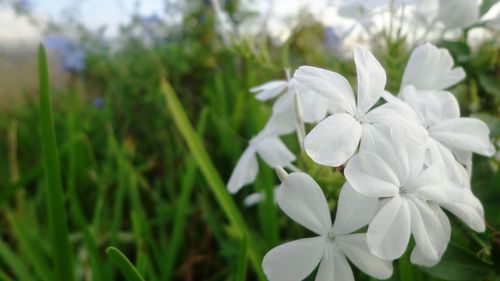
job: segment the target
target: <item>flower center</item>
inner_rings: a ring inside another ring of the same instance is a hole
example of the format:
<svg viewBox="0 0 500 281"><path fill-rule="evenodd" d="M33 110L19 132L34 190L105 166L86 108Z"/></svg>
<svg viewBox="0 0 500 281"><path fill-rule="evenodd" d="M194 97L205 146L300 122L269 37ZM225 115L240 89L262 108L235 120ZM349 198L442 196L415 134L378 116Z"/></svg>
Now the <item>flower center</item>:
<svg viewBox="0 0 500 281"><path fill-rule="evenodd" d="M360 108L356 107L354 115L355 120L356 120L361 123L363 123L367 122L367 120L364 114L361 110Z"/></svg>
<svg viewBox="0 0 500 281"><path fill-rule="evenodd" d="M407 189L406 187L402 186L399 188L399 193L402 194L406 194L408 190Z"/></svg>
<svg viewBox="0 0 500 281"><path fill-rule="evenodd" d="M334 231L330 231L327 236L329 241L333 242L335 240L335 236L333 232Z"/></svg>

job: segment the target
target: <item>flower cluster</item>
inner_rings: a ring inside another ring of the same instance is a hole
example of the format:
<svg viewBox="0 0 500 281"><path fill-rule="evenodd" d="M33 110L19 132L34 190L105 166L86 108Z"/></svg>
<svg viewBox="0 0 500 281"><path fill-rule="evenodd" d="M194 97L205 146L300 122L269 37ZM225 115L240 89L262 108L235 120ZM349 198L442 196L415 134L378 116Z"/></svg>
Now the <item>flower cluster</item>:
<svg viewBox="0 0 500 281"><path fill-rule="evenodd" d="M357 72L357 94L355 95L347 79L338 73L310 66L302 66L286 81L272 81L251 90L260 101L275 99L272 114L264 129L254 138L238 162L228 183L228 189L234 193L254 180L258 173L257 154L269 166L275 168L282 183L276 194L278 205L291 219L319 235L286 243L271 250L265 257L263 263L264 272L271 281L304 279L319 265L316 280L355 280L347 259L366 274L379 279L389 278L392 273L392 261L401 257L406 250L412 235L415 242L411 255L411 262L423 266L432 266L439 262L450 240L451 226L444 209L455 215L476 232L485 231L484 212L481 202L471 192L472 153L493 156L496 150L490 142L488 125L477 119L461 117L457 99L447 89L465 78L465 72L459 67L455 67L450 52L427 43L413 50L404 72L399 93L395 96L385 90L386 74L378 60L367 50L359 46L355 47L354 56ZM294 166L295 156L279 138L283 135L295 132L305 153L317 164L329 167L342 167L346 180L341 190L333 225L325 195L314 179ZM306 135L304 123L315 125ZM294 171L289 175L284 169Z"/></svg>
<svg viewBox="0 0 500 281"><path fill-rule="evenodd" d="M342 0L336 13L341 17L352 20L354 24L351 31L360 30L369 35L376 34L380 32L384 32L389 36L399 36L404 33L408 39L414 42L433 39L436 35L440 37L445 33L467 28L474 26L480 22L480 1L476 0L361 0Z"/></svg>

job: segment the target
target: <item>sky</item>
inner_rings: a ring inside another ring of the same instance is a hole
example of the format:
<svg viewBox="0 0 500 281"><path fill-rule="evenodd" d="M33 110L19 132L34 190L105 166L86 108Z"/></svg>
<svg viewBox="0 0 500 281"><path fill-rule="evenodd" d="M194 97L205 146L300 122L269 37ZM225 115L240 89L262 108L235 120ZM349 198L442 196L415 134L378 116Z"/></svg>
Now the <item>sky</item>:
<svg viewBox="0 0 500 281"><path fill-rule="evenodd" d="M50 19L57 22L64 22L69 17L75 17L91 30L96 30L103 26L107 26L105 36L112 37L119 33L119 26L128 22L135 10L141 15L148 16L155 14L161 17L165 17L167 12L165 8L165 0L0 0L0 45L15 42L13 43L39 42L41 35L41 28L34 25L25 17L18 16L7 3L17 1L29 3L32 12L36 17L37 21L42 24ZM246 0L251 8L264 14L270 11L273 16L269 19L270 27L277 32L282 32L286 20L291 18L304 8L308 9L327 25L337 26L343 23L343 19L338 17L331 4L341 1L339 0ZM167 0L175 4L183 0ZM500 9L500 2L496 8Z"/></svg>
<svg viewBox="0 0 500 281"><path fill-rule="evenodd" d="M36 17L37 21L41 23L47 22L49 19L58 22L63 22L69 17L74 16L87 27L92 30L96 30L103 26L107 26L106 35L111 37L117 34L120 25L127 23L135 9L141 15L145 16L155 14L161 15L165 13L164 4L164 0L144 0L140 1L132 0L28 0L32 14ZM17 15L11 7L11 5L6 5L5 2L21 1L19 0L0 0L0 42L15 41L19 43L36 40L39 40L40 34L40 29L35 26L25 17Z"/></svg>
<svg viewBox="0 0 500 281"><path fill-rule="evenodd" d="M30 5L32 12L40 22L45 22L49 19L58 22L64 22L68 17L73 16L77 18L87 27L92 30L96 30L103 26L107 26L106 35L111 37L117 34L121 24L125 24L130 19L130 15L136 10L141 15L146 16L156 14L159 16L165 16L165 0L0 0L0 2L27 1ZM0 41L16 41L23 42L31 40L39 40L40 32L25 18L17 16L15 12L7 5L0 5ZM291 17L304 7L319 13L331 0L253 0L250 6L256 10L265 13L271 8L273 17L281 19ZM168 0L175 3L183 0Z"/></svg>

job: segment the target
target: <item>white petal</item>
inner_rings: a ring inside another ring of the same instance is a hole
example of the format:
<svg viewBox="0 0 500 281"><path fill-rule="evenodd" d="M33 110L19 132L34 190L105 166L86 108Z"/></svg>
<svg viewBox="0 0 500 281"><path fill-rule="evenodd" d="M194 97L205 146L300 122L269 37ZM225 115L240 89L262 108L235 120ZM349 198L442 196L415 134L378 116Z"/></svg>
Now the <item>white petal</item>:
<svg viewBox="0 0 500 281"><path fill-rule="evenodd" d="M328 117L317 125L306 137L304 143L306 153L317 163L322 165L336 167L341 165L347 161L353 154L358 146L362 131L361 126L353 117L346 113L342 113Z"/></svg>
<svg viewBox="0 0 500 281"><path fill-rule="evenodd" d="M326 241L324 237L316 237L292 241L274 248L265 255L262 266L267 278L271 281L300 281L306 278L318 265L325 251Z"/></svg>
<svg viewBox="0 0 500 281"><path fill-rule="evenodd" d="M228 189L231 193L235 193L241 189L244 186L253 182L257 176L258 170L258 163L255 155L255 151L252 147L247 148L238 161L232 173L227 185Z"/></svg>
<svg viewBox="0 0 500 281"><path fill-rule="evenodd" d="M325 254L320 264L316 277L315 281L354 281L354 277L351 268L344 255L334 246L330 245L326 249Z"/></svg>
<svg viewBox="0 0 500 281"><path fill-rule="evenodd" d="M451 233L451 227L448 219L441 209L435 205L432 206L420 199L416 198L411 198L407 201L409 206L411 215L411 230L416 242L416 248L412 254L412 261L415 263L428 266L436 264L440 259L446 248L450 239ZM419 257L423 257L425 259L420 259Z"/></svg>
<svg viewBox="0 0 500 281"><path fill-rule="evenodd" d="M323 192L317 183L308 175L304 173L291 173L286 177L281 186L278 200L280 208L291 218L298 223L304 226L310 230L320 235L324 235L328 234L332 226L329 208Z"/></svg>
<svg viewBox="0 0 500 281"><path fill-rule="evenodd" d="M335 235L341 235L351 233L366 225L370 222L374 215L379 201L375 198L364 196L353 189L347 181L343 186L339 196L334 224L332 229Z"/></svg>
<svg viewBox="0 0 500 281"><path fill-rule="evenodd" d="M443 91L418 91L411 85L405 87L401 93L401 98L409 105L413 108L418 115L421 122L424 126L429 127L441 121L449 119L460 118L460 111L458 102L454 95L449 92Z"/></svg>
<svg viewBox="0 0 500 281"><path fill-rule="evenodd" d="M404 93L410 91L416 91L414 87L410 85L405 87L399 95L398 97L393 96L392 94L386 91L382 94L382 98L388 103L393 104L391 109L395 112L399 113L401 115L405 118L407 118L409 122L413 122L413 123L422 125L421 119L413 107L405 101L401 99L403 94Z"/></svg>
<svg viewBox="0 0 500 281"><path fill-rule="evenodd" d="M488 126L481 120L473 118L456 118L454 119L449 119L436 124L429 129L430 135L439 141L448 146L468 151L470 151L487 156L491 156L495 153L495 149L491 143L489 137L490 132Z"/></svg>
<svg viewBox="0 0 500 281"><path fill-rule="evenodd" d="M265 194L262 192L254 192L256 193L252 193L245 197L243 202L244 206L249 207L256 205L261 202L265 199Z"/></svg>
<svg viewBox="0 0 500 281"><path fill-rule="evenodd" d="M287 81L279 80L275 80L266 83L262 85L251 88L250 91L257 94L256 97L259 100L263 101L271 99L277 96L285 90L287 86Z"/></svg>
<svg viewBox="0 0 500 281"><path fill-rule="evenodd" d="M436 165L446 167L447 173L449 178L459 187L470 188L470 177L466 169L456 160L451 151L436 140L430 137L427 145L428 145L428 157L427 166Z"/></svg>
<svg viewBox="0 0 500 281"><path fill-rule="evenodd" d="M362 112L365 113L379 100L384 90L386 82L386 75L385 71L376 58L366 49L358 45L355 47L354 54L354 58L357 70L358 88L358 94L357 103Z"/></svg>
<svg viewBox="0 0 500 281"><path fill-rule="evenodd" d="M277 99L276 100L273 105L273 113L293 112L294 106L294 98L295 94L291 91L287 91L286 93L282 95Z"/></svg>
<svg viewBox="0 0 500 281"><path fill-rule="evenodd" d="M356 191L366 196L377 197L384 197L396 195L399 191L399 179L392 169L387 164L383 159L375 154L367 152L362 152L352 157L352 158L348 163L344 171L347 180Z"/></svg>
<svg viewBox="0 0 500 281"><path fill-rule="evenodd" d="M347 79L337 73L316 67L306 66L302 66L294 73L294 77L299 83L317 93L329 98L333 102L337 104L347 112L353 114L355 106L354 95Z"/></svg>
<svg viewBox="0 0 500 281"><path fill-rule="evenodd" d="M273 112L270 118L266 124L260 135L273 136L285 135L294 132L296 128L295 116L294 112L289 110L289 111ZM280 100L283 96L277 99Z"/></svg>
<svg viewBox="0 0 500 281"><path fill-rule="evenodd" d="M305 91L299 92L299 98L303 113L304 122L309 123L317 123L324 119L327 114L328 107L329 103L329 100L323 96L315 93L311 91Z"/></svg>
<svg viewBox="0 0 500 281"><path fill-rule="evenodd" d="M375 255L381 258L391 260L401 257L405 251L410 238L410 215L408 205L405 199L398 195L396 195L387 202L378 213L370 224L367 233L367 240L370 251Z"/></svg>
<svg viewBox="0 0 500 281"><path fill-rule="evenodd" d="M256 150L259 155L269 166L273 168L286 166L295 160L295 156L285 145L280 138L276 137L267 137L259 141L256 145Z"/></svg>
<svg viewBox="0 0 500 281"><path fill-rule="evenodd" d="M363 133L360 148L360 152L372 152L383 158L385 162L395 173L399 181L400 185L406 185L408 179L416 177L421 171L423 167L425 156L425 145L414 142L408 139L408 136L403 132L384 125L363 124Z"/></svg>
<svg viewBox="0 0 500 281"><path fill-rule="evenodd" d="M477 232L484 232L485 230L484 210L482 205L480 201L476 198L468 188L466 194L460 202L456 202L452 204L447 204L441 205L446 209L458 217L472 229Z"/></svg>
<svg viewBox="0 0 500 281"><path fill-rule="evenodd" d="M446 28L451 29L462 28L470 26L479 21L480 8L478 0L455 0L451 1L447 0L439 0L439 10L437 18Z"/></svg>
<svg viewBox="0 0 500 281"><path fill-rule="evenodd" d="M365 116L368 123L375 125L383 125L392 128L392 131L402 136L409 141L420 144L424 144L428 135L425 129L422 125L413 109L404 102L389 102L370 110Z"/></svg>
<svg viewBox="0 0 500 281"><path fill-rule="evenodd" d="M448 50L444 49L440 49L429 43L423 45L416 48L412 53L403 75L401 88L407 85L413 85L420 90L440 90L448 88L454 85L460 81L465 77L465 72L461 67L453 68L453 60Z"/></svg>
<svg viewBox="0 0 500 281"><path fill-rule="evenodd" d="M256 193L252 193L245 197L243 203L246 207L250 207L258 204L266 199L266 194L263 192L254 192ZM277 203L279 194L279 186L275 186L273 189L273 200L276 204Z"/></svg>
<svg viewBox="0 0 500 281"><path fill-rule="evenodd" d="M366 234L364 233L357 233L355 234L345 235L336 237L336 241L341 248L343 252L353 264L366 274L378 279L386 279L390 277L393 271L392 262L389 260L383 260L373 255L368 248Z"/></svg>
<svg viewBox="0 0 500 281"><path fill-rule="evenodd" d="M424 170L406 186L407 190L411 193L417 194L418 196L427 200L433 201L439 204L444 204L456 202L463 198L465 188L453 184L446 173L446 167L437 165L432 165Z"/></svg>
<svg viewBox="0 0 500 281"><path fill-rule="evenodd" d="M374 153L378 155L383 155L385 159L389 154L393 153L392 144L391 140L392 136L390 127L387 126L365 123L361 125L363 132L361 138L359 152L369 152Z"/></svg>
<svg viewBox="0 0 500 281"><path fill-rule="evenodd" d="M470 168L471 170L472 166L472 152L456 148L452 147L448 147L456 158L458 162L459 162L467 167L469 171L469 174L471 174Z"/></svg>

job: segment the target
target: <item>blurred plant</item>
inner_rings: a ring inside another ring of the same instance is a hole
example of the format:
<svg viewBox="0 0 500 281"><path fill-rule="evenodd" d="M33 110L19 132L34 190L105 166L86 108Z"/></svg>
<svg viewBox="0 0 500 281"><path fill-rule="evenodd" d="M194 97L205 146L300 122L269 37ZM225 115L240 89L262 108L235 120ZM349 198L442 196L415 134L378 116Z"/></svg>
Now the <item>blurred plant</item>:
<svg viewBox="0 0 500 281"><path fill-rule="evenodd" d="M44 39L44 43L47 49L47 50L55 52L58 55L61 62L61 66L63 70L68 72L75 73L82 72L85 68L85 62L86 54L83 48L76 43L61 35L49 35Z"/></svg>

